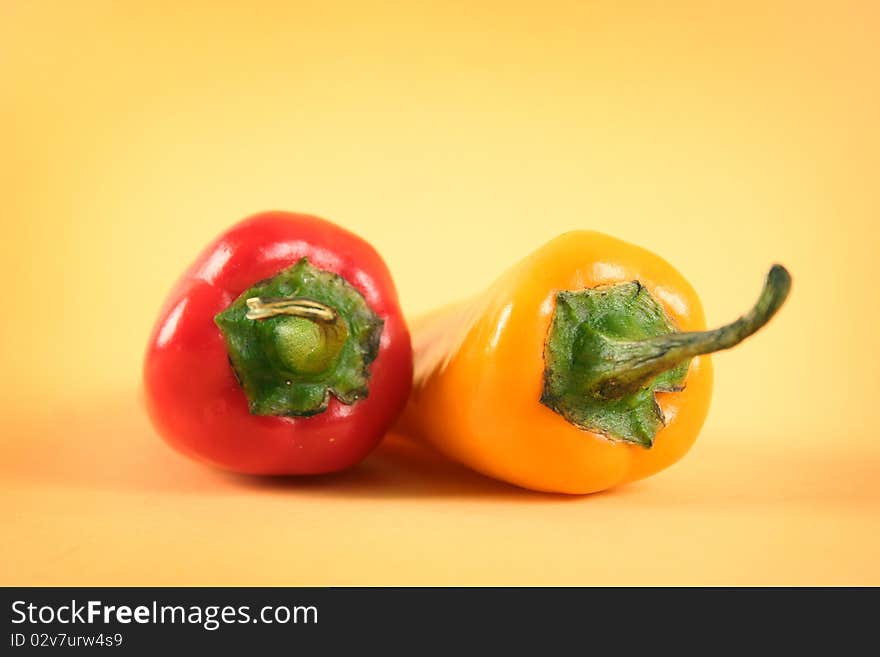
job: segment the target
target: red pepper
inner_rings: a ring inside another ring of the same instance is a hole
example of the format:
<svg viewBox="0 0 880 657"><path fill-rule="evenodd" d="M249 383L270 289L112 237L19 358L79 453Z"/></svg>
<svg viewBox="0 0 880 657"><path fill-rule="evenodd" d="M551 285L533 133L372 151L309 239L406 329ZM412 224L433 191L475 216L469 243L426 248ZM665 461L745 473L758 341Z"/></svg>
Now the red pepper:
<svg viewBox="0 0 880 657"><path fill-rule="evenodd" d="M340 470L359 462L377 445L406 402L412 379L411 344L390 274L377 252L361 238L324 220L305 215L269 211L238 223L208 246L177 283L163 308L149 342L143 371L147 406L156 428L171 445L190 456L229 470L255 474L313 474Z"/></svg>

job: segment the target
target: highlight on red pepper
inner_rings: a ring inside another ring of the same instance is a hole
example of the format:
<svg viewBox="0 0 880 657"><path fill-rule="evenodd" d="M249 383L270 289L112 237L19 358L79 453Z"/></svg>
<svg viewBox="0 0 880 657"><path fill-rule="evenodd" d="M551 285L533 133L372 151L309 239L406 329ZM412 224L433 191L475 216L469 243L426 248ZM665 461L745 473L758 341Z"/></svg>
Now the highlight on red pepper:
<svg viewBox="0 0 880 657"><path fill-rule="evenodd" d="M412 380L412 356L410 340L390 273L378 253L365 240L321 218L300 214L269 212L246 218L212 242L181 277L166 302L150 338L144 364L144 383L148 411L158 431L172 446L190 456L228 470L252 474L316 474L342 470L360 461L377 445L406 403Z"/></svg>

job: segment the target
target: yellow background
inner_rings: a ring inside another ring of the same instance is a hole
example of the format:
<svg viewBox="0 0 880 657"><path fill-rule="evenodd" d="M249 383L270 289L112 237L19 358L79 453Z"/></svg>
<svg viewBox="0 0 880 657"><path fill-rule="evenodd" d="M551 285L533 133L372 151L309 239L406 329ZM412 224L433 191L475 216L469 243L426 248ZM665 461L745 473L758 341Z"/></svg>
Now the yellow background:
<svg viewBox="0 0 880 657"><path fill-rule="evenodd" d="M880 243L880 13L873 2L369 2L2 2L0 8L0 181L3 205L0 274L6 294L0 332L0 510L1 584L880 584L880 443L873 425L879 400L877 254ZM716 396L700 442L680 464L651 480L593 497L569 498L526 493L476 476L395 438L359 467L339 476L282 482L240 478L193 465L164 446L143 416L138 387L143 348L156 312L177 274L214 235L244 215L271 208L311 212L332 219L371 240L387 259L409 315L478 291L509 264L565 229L592 228L647 246L676 265L701 293L710 324L727 322L752 304L769 263L783 261L796 277L792 299L764 333L716 359Z"/></svg>

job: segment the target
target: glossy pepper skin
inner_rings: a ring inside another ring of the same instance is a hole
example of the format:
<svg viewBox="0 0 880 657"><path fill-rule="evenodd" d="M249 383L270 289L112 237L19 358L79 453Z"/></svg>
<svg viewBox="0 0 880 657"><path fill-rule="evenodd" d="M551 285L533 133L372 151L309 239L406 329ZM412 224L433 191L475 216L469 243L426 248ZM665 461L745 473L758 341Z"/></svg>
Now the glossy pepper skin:
<svg viewBox="0 0 880 657"><path fill-rule="evenodd" d="M312 216L269 211L243 220L212 242L181 277L168 298L150 337L143 370L147 408L156 428L169 444L187 455L227 470L252 474L315 474L342 470L360 461L376 446L404 406L411 386L412 368L410 336L400 310L391 276L377 252L361 238L327 221ZM231 364L230 351L219 326L220 316L249 288L299 264L338 276L358 293L375 316L382 331L365 375L369 382L352 403L344 403L334 395L327 395L326 408L311 410L309 415L255 414Z"/></svg>
<svg viewBox="0 0 880 657"><path fill-rule="evenodd" d="M653 444L638 444L577 425L547 405L547 344L551 325L563 291L606 290L637 281L631 290L650 293L678 332L702 331L705 327L703 309L691 285L667 262L646 250L599 233L582 231L559 236L507 271L486 292L469 301L441 310L412 323L415 357L415 379L413 392L401 423L402 432L426 440L444 454L486 475L536 491L582 494L603 490L655 474L682 458L694 442L708 412L712 390L712 368L708 355L698 355L680 367L683 383L673 391L655 393L664 424L653 438Z"/></svg>

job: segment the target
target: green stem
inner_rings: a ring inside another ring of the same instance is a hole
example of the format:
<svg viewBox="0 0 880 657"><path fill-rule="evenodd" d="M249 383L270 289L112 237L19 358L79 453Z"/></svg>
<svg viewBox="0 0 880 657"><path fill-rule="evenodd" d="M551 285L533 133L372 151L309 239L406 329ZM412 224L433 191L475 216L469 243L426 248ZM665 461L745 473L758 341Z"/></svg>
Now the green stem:
<svg viewBox="0 0 880 657"><path fill-rule="evenodd" d="M733 347L763 327L775 314L788 296L791 286L791 276L783 266L777 264L770 269L758 301L750 311L732 323L713 330L693 332L672 333L636 341L614 341L613 359L593 381L592 393L603 399L617 399L632 393L648 384L654 377L698 355L724 350Z"/></svg>
<svg viewBox="0 0 880 657"><path fill-rule="evenodd" d="M292 371L302 374L316 374L330 367L341 350L348 335L345 324L334 309L322 303L302 297L249 297L245 302L248 310L245 316L249 320L260 321L275 317L289 318L273 326L271 349L282 363Z"/></svg>

